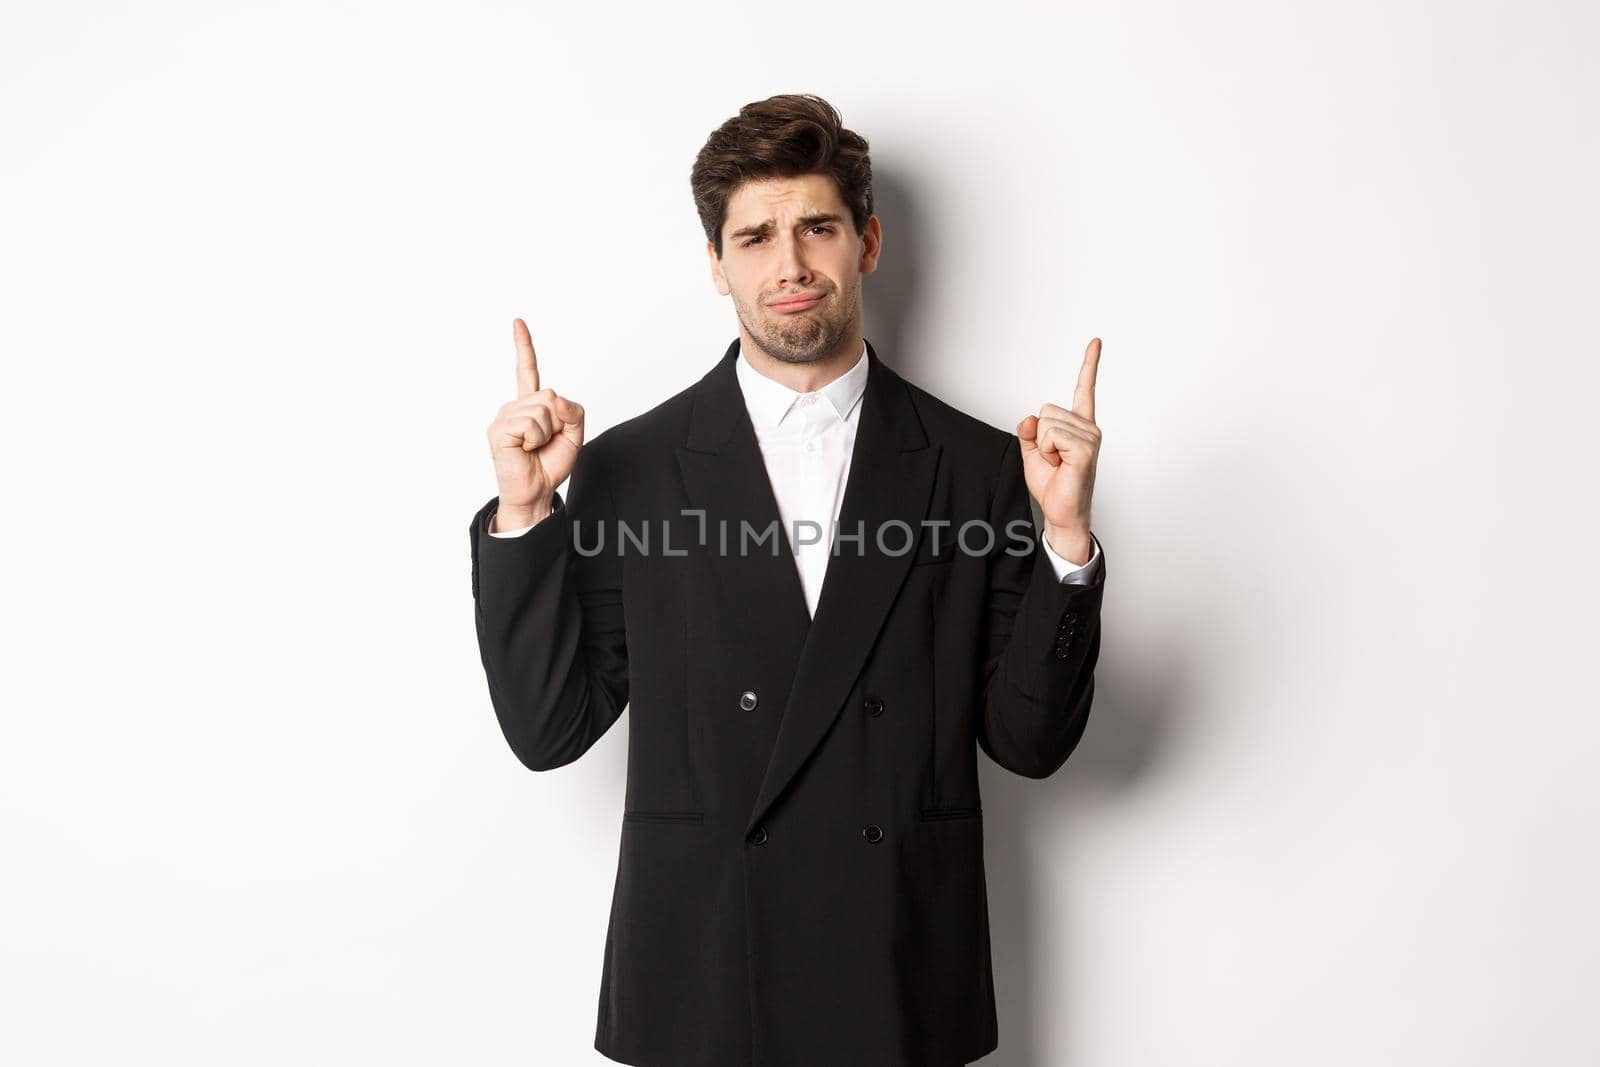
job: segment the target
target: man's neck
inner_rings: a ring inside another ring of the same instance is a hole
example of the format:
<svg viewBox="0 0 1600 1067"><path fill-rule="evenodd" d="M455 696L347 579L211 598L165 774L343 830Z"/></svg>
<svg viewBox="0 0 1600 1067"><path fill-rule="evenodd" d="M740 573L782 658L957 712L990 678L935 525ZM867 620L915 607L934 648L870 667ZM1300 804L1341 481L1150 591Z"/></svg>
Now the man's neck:
<svg viewBox="0 0 1600 1067"><path fill-rule="evenodd" d="M741 327L740 334L740 357L748 362L752 368L761 374L801 393L812 392L825 386L851 369L862 356L865 341L858 331L826 355L808 363L792 363L774 358L758 347Z"/></svg>

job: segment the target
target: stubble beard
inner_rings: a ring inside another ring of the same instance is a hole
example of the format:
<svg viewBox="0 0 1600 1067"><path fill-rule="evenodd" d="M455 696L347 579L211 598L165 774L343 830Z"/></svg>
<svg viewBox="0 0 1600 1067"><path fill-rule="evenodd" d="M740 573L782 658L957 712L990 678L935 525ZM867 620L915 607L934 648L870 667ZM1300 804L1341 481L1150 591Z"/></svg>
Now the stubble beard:
<svg viewBox="0 0 1600 1067"><path fill-rule="evenodd" d="M762 306L751 307L735 299L736 314L747 332L763 350L777 360L795 364L815 362L832 352L849 332L857 289L842 294L836 289L830 291L816 307L798 314L785 315Z"/></svg>

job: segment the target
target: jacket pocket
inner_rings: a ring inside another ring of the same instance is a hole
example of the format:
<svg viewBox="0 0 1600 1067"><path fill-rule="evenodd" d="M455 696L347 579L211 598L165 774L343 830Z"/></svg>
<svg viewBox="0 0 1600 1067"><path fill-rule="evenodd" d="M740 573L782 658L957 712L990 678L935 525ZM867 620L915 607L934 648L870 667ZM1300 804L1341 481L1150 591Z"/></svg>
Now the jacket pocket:
<svg viewBox="0 0 1600 1067"><path fill-rule="evenodd" d="M933 809L925 808L920 810L920 818L924 821L948 820L977 818L981 816L982 807L962 807L960 808L941 808Z"/></svg>
<svg viewBox="0 0 1600 1067"><path fill-rule="evenodd" d="M695 823L703 821L704 813L697 811L661 811L625 810L623 814L624 821L647 822L688 822Z"/></svg>

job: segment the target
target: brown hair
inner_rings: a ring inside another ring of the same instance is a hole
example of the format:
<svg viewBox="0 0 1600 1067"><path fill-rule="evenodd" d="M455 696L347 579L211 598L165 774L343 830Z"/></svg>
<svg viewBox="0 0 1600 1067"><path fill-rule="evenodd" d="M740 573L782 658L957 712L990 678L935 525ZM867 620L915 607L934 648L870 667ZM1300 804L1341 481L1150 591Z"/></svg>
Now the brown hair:
<svg viewBox="0 0 1600 1067"><path fill-rule="evenodd" d="M870 158L867 139L843 127L839 112L825 100L812 94L783 94L744 105L737 115L716 128L698 154L690 175L695 204L708 240L712 242L718 259L722 256L722 232L728 200L737 187L748 181L820 173L833 177L850 212L857 234L862 234L873 211Z"/></svg>

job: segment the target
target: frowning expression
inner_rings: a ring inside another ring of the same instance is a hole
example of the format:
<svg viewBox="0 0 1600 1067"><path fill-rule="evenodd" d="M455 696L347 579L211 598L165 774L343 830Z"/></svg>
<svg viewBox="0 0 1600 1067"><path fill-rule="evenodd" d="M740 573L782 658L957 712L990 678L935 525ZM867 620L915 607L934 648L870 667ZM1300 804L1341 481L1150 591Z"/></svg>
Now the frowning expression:
<svg viewBox="0 0 1600 1067"><path fill-rule="evenodd" d="M723 256L718 260L711 242L706 243L719 293L732 296L739 321L751 338L773 357L790 362L810 362L831 354L858 329L861 310L861 275L875 270L880 239L878 219L873 215L864 234L859 234L832 178L823 173L745 182L729 197L723 229Z"/></svg>

